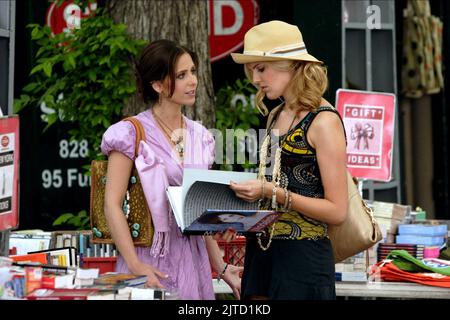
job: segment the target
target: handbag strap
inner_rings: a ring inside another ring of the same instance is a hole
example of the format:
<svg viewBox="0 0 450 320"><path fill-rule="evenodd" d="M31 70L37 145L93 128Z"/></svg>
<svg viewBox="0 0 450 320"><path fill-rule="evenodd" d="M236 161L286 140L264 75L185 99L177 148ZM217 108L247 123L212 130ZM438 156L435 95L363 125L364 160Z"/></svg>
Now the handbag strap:
<svg viewBox="0 0 450 320"><path fill-rule="evenodd" d="M132 123L135 128L136 133L135 150L135 157L137 157L139 148L140 141L146 141L146 137L145 132L140 121L137 118L133 117L127 117L129 118L125 118L124 121L128 121Z"/></svg>

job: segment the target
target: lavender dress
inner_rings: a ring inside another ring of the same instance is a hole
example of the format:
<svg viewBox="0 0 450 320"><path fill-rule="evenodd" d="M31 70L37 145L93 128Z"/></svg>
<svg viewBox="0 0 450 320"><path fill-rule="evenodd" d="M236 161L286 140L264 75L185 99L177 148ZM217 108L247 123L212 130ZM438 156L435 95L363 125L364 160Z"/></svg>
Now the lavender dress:
<svg viewBox="0 0 450 320"><path fill-rule="evenodd" d="M136 247L137 255L142 261L151 265L169 275L168 279L160 279L161 283L169 290L176 292L181 299L215 299L212 283L211 269L203 236L183 236L179 230L165 194L165 183L174 186L182 185L183 168L199 168L208 169L214 161L214 139L207 129L198 123L185 118L187 133L185 142L184 159L184 164L180 164L174 156L172 146L157 125L150 110L146 110L137 115L145 131L147 141L146 146L146 152L151 154L155 162L159 162L159 167L147 169L151 181L147 181L152 190L149 194L153 195L155 201L148 201L150 209L153 214L167 218L167 236L164 254L155 253L154 248L142 247ZM135 140L135 131L133 125L127 121L121 121L109 127L104 134L101 146L102 152L106 155L115 150L134 160ZM116 267L116 272L129 272L124 259L119 255ZM144 180L141 178L143 186L145 191ZM157 178L157 174L162 175L162 178Z"/></svg>

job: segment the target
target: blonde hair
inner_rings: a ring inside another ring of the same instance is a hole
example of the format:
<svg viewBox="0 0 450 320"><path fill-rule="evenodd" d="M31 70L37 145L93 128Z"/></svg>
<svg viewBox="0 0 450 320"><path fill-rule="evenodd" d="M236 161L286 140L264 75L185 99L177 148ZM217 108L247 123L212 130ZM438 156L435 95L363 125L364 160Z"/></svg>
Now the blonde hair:
<svg viewBox="0 0 450 320"><path fill-rule="evenodd" d="M270 61L264 62L269 64L275 69L281 71L286 71L294 70L294 73L289 85L288 88L294 98L292 101L286 101L286 106L293 106L302 110L313 111L320 106L321 100L324 93L328 86L327 70L326 67L318 63L303 61L284 60L282 61ZM259 111L264 115L268 115L268 110L263 101L265 93L259 88L255 98L256 105ZM253 71L245 63L244 70L246 75L251 83L253 79L252 74Z"/></svg>

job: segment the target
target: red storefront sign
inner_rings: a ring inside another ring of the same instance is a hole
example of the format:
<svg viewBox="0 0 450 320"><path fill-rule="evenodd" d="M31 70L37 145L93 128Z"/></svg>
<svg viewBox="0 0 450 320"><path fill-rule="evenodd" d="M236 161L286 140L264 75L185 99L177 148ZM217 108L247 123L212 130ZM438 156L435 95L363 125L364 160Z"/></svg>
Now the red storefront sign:
<svg viewBox="0 0 450 320"><path fill-rule="evenodd" d="M211 63L225 57L239 49L243 46L244 36L246 32L258 22L259 18L259 8L255 0L233 0L229 1L217 0L210 0L208 8L209 20L209 32L210 54Z"/></svg>
<svg viewBox="0 0 450 320"><path fill-rule="evenodd" d="M336 99L336 106L338 111L342 117L346 131L347 143L347 165L350 172L354 177L383 181L389 181L391 177L393 144L394 132L395 106L395 94L338 89Z"/></svg>
<svg viewBox="0 0 450 320"><path fill-rule="evenodd" d="M62 32L67 32L75 28L79 28L81 24L81 19L89 16L91 12L97 8L97 2L89 3L83 12L79 5L75 4L73 0L63 1L59 6L56 1L52 3L47 10L46 15L46 23L51 29L53 34L58 34Z"/></svg>
<svg viewBox="0 0 450 320"><path fill-rule="evenodd" d="M231 0L227 1L219 0L210 0L208 4L210 56L211 62L216 61L229 55L242 47L245 33L259 21L259 7L255 0ZM80 27L82 18L88 17L91 12L97 8L97 2L91 3L83 11L78 5L73 3L73 0L63 1L59 6L54 1L49 7L46 14L46 22L54 34L70 31L72 29Z"/></svg>

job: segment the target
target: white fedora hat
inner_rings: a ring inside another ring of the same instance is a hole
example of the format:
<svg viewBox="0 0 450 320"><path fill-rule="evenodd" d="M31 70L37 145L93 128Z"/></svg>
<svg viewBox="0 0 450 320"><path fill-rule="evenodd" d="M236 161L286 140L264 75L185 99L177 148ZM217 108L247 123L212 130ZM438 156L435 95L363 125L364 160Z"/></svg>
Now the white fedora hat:
<svg viewBox="0 0 450 320"><path fill-rule="evenodd" d="M315 62L320 63L324 63L308 53L301 33L298 27L281 21L274 20L269 22L263 23L255 26L248 30L244 38L244 51L242 54L238 53L232 53L231 56L236 63L242 64L261 61L294 60Z"/></svg>

